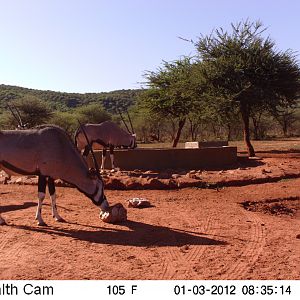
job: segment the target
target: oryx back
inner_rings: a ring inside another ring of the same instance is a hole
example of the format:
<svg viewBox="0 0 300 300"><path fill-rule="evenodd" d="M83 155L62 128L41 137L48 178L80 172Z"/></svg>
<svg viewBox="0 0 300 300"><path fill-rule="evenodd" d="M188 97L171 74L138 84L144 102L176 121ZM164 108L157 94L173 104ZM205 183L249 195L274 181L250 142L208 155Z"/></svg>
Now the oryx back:
<svg viewBox="0 0 300 300"><path fill-rule="evenodd" d="M56 126L42 126L34 129L24 130L14 130L0 131L0 163L4 168L20 174L29 174L49 176L55 179L61 179L72 184L87 193L94 193L94 187L88 175L88 167L86 162L82 157L71 140L62 129Z"/></svg>
<svg viewBox="0 0 300 300"><path fill-rule="evenodd" d="M0 131L0 163L7 171L11 173L24 174L37 174L38 160L37 162L40 140L38 137L38 132L35 130L26 130L22 131L16 130L8 130L4 131Z"/></svg>
<svg viewBox="0 0 300 300"><path fill-rule="evenodd" d="M130 134L121 128L113 122L109 121L104 122L99 124L85 124L84 127L88 136L89 140L93 143L93 149L101 149L105 147L112 145L116 147L129 147L133 144L134 140L134 135ZM78 149L82 150L86 145L86 141L81 131L78 130L75 137L77 144Z"/></svg>

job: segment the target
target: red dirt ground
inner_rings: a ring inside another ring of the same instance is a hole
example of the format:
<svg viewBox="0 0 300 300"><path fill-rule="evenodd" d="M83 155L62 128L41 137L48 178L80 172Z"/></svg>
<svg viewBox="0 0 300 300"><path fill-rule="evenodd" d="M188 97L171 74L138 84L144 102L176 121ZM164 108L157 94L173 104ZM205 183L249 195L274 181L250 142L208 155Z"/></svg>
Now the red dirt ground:
<svg viewBox="0 0 300 300"><path fill-rule="evenodd" d="M106 195L111 204L119 202L125 204L125 200L134 197L142 197L151 200L152 207L142 209L128 208L128 221L117 225L103 223L99 218L99 210L88 199L75 189L63 187L57 188L59 213L66 219L67 223L57 223L52 219L49 198L43 207L43 215L48 227L38 227L34 219L36 204L37 187L30 185L0 185L0 213L9 225L0 227L0 279L192 279L300 279L300 163L299 154L287 154L266 155L259 163L226 170L209 171L202 174L202 180L221 183L213 188L200 189L195 187L169 190L107 190ZM250 184L262 176L264 180L259 184ZM226 180L231 180L231 184L224 187Z"/></svg>

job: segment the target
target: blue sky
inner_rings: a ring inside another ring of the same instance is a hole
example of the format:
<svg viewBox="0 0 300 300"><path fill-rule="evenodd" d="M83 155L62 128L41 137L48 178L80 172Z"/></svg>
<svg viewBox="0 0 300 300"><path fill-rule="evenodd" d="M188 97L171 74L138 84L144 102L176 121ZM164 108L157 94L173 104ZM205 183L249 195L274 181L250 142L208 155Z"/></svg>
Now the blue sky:
<svg viewBox="0 0 300 300"><path fill-rule="evenodd" d="M268 29L267 32L276 43L278 49L282 50L291 49L300 53L300 39L299 35L300 21L299 15L300 1L296 0L277 1L265 0L206 0L90 0L0 0L0 83L44 90L50 90L66 92L100 92L121 89L139 88L144 80L143 75L146 70L156 70L163 60L170 61L195 53L192 44L182 41L178 36L195 40L202 34L207 35L215 28L229 28L231 24L248 18L252 21L261 20Z"/></svg>

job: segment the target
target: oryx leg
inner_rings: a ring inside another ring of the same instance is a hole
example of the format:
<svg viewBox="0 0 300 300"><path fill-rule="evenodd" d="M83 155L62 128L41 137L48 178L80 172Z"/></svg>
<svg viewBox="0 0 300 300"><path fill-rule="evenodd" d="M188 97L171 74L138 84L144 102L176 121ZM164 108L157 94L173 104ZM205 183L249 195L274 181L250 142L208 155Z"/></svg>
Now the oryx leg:
<svg viewBox="0 0 300 300"><path fill-rule="evenodd" d="M103 148L102 153L102 158L101 167L100 168L101 172L104 171L105 167L106 154L107 152L106 148Z"/></svg>
<svg viewBox="0 0 300 300"><path fill-rule="evenodd" d="M82 155L83 155L86 159L90 151L90 149L88 145L86 146L85 147Z"/></svg>
<svg viewBox="0 0 300 300"><path fill-rule="evenodd" d="M38 178L38 205L35 218L38 222L38 225L41 226L46 226L46 223L43 221L41 213L42 211L42 207L43 201L45 198L46 187L47 181L45 176L40 175Z"/></svg>
<svg viewBox="0 0 300 300"><path fill-rule="evenodd" d="M109 149L110 149L110 153L111 165L111 170L114 171L115 171L114 158L114 146L111 145Z"/></svg>
<svg viewBox="0 0 300 300"><path fill-rule="evenodd" d="M64 220L63 218L59 216L57 209L56 203L56 199L55 186L54 179L50 177L48 177L48 188L51 200L52 214L53 218L57 221L60 222L64 222Z"/></svg>

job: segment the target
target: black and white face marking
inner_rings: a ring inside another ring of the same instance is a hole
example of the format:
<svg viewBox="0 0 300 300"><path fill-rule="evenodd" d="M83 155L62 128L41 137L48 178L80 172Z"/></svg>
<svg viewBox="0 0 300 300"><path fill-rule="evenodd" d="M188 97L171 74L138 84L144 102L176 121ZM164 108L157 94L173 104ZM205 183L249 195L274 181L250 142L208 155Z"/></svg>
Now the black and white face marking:
<svg viewBox="0 0 300 300"><path fill-rule="evenodd" d="M109 207L109 205L105 195L104 194L103 184L102 181L98 180L97 181L97 187L95 192L93 196L92 195L92 200L95 205L100 206L101 210L106 211Z"/></svg>
<svg viewBox="0 0 300 300"><path fill-rule="evenodd" d="M132 134L132 138L129 148L134 149L137 147L136 142L136 134Z"/></svg>

